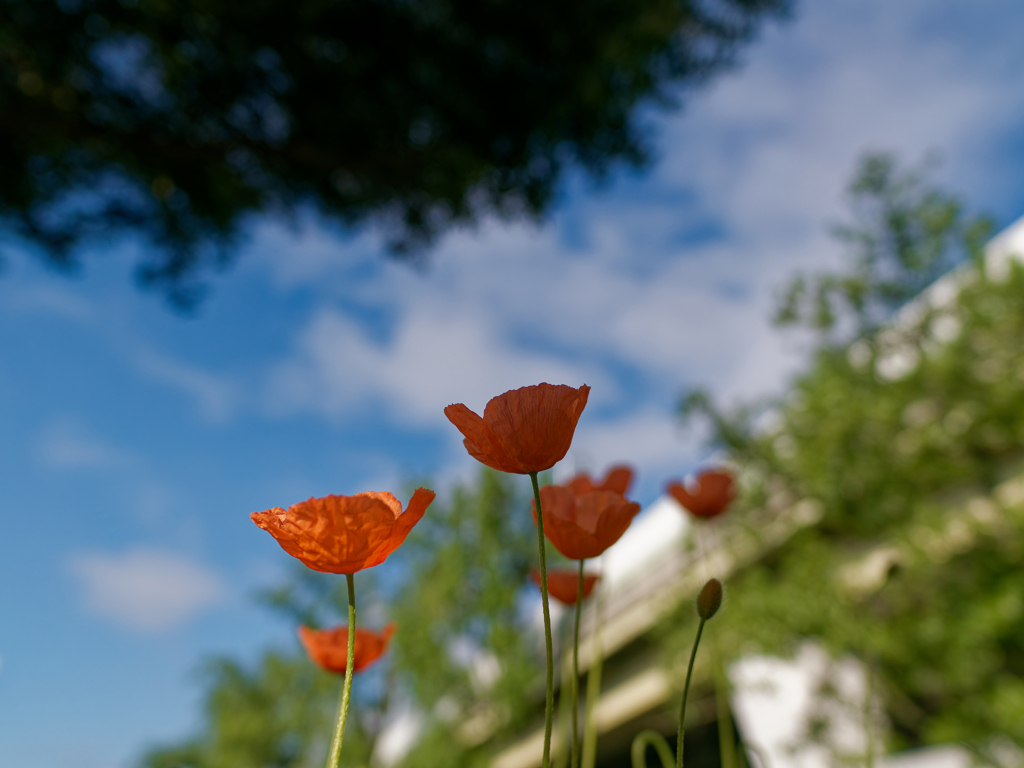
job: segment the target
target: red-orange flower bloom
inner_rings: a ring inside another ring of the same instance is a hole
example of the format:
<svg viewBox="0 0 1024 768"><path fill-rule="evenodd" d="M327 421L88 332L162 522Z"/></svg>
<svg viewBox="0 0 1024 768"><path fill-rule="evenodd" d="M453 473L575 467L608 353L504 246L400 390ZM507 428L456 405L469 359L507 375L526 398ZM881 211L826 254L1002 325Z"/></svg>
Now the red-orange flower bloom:
<svg viewBox="0 0 1024 768"><path fill-rule="evenodd" d="M482 418L463 404L453 404L445 408L445 414L464 436L464 444L470 455L491 468L508 473L527 474L548 469L563 458L569 449L578 420L586 404L590 388L584 385L577 389L567 386L542 383L509 391L490 400L487 404Z"/></svg>
<svg viewBox="0 0 1024 768"><path fill-rule="evenodd" d="M624 496L627 492L632 482L633 472L631 468L625 465L615 465L609 469L600 484L595 484L587 473L579 473L565 484L578 495L597 490L609 490Z"/></svg>
<svg viewBox="0 0 1024 768"><path fill-rule="evenodd" d="M311 569L324 572L350 574L382 563L405 539L411 529L422 517L435 495L430 489L418 488L403 515L401 503L390 493L366 492L350 496L332 495L307 500L285 509L275 508L249 516L257 525L270 533L287 552L300 560Z"/></svg>
<svg viewBox="0 0 1024 768"><path fill-rule="evenodd" d="M672 482L667 487L667 491L686 509L695 516L702 518L712 518L724 512L735 496L734 480L730 473L719 470L707 470L697 476L695 487L692 492L680 482Z"/></svg>
<svg viewBox="0 0 1024 768"><path fill-rule="evenodd" d="M579 575L577 569L567 568L561 569L549 569L546 574L549 594L566 605L576 605L578 593ZM600 578L600 574L585 573L583 581L583 599L588 598ZM539 586L541 585L540 571L536 569L530 569L530 578Z"/></svg>
<svg viewBox="0 0 1024 768"><path fill-rule="evenodd" d="M300 625L298 632L300 640L312 661L325 670L339 674L344 674L346 670L348 635L348 626L343 626L327 630L315 630ZM390 623L379 633L359 627L355 628L353 673L358 673L372 664L386 652L391 638L396 628L395 623Z"/></svg>
<svg viewBox="0 0 1024 768"><path fill-rule="evenodd" d="M541 503L543 508L544 532L549 541L565 556L574 560L593 558L601 554L619 539L628 527L633 518L640 510L640 505L629 501L620 494L606 490L589 492L577 495L570 487L551 485L540 489ZM534 504L533 513L536 522L536 508Z"/></svg>

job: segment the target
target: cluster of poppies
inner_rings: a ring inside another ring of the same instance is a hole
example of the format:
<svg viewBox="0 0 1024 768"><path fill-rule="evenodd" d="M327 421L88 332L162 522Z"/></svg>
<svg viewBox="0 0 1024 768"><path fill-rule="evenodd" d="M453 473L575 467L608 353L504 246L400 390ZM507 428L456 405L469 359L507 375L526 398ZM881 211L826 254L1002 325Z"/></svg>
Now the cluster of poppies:
<svg viewBox="0 0 1024 768"><path fill-rule="evenodd" d="M448 405L444 413L463 435L466 450L481 463L500 471L531 476L534 491L533 516L538 528L540 563L530 575L541 588L547 648L547 695L544 767L549 765L553 687L553 667L548 594L577 609L575 656L578 645L579 603L592 592L599 576L583 572L584 561L599 556L621 537L641 507L625 498L634 474L628 466L613 466L599 482L581 473L565 484L539 487L537 475L560 461L567 453L590 390L586 385L578 388L544 383L507 392L489 401L482 417L462 404ZM316 571L347 575L349 594L349 625L327 630L299 629L299 638L314 662L332 672L345 674L339 717L327 767L334 768L338 762L347 711L352 674L366 668L385 652L396 627L392 623L379 632L355 627L354 573L382 563L403 541L436 496L432 490L418 488L404 511L399 500L387 492L367 492L350 496L332 495L250 515L257 525L272 534L285 551ZM673 481L666 490L696 517L707 518L720 514L733 498L733 479L728 473L714 470L702 473L691 488ZM545 538L569 559L578 561L578 569L546 570ZM576 765L577 741L574 727L572 750ZM573 697L575 713L576 682L574 678Z"/></svg>

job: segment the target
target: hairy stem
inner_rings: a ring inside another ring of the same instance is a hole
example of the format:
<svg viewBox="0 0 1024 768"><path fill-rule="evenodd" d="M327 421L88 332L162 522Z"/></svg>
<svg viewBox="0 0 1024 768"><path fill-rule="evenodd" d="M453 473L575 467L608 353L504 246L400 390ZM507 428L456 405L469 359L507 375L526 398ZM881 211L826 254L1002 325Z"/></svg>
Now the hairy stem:
<svg viewBox="0 0 1024 768"><path fill-rule="evenodd" d="M545 541L543 523L543 516L538 481L536 472L530 472L534 494L537 522L540 559L540 569L546 652L546 694L545 717L545 731L542 768L549 768L552 730L553 704L553 656L551 624L546 571Z"/></svg>
<svg viewBox="0 0 1024 768"><path fill-rule="evenodd" d="M593 712L600 694L601 678L603 663L603 647L601 643L602 593L599 589L596 597L595 608L595 628L592 640L592 659L588 672L585 713L584 718L582 756L582 768L594 768L596 760L596 752L597 738L596 727L593 721Z"/></svg>
<svg viewBox="0 0 1024 768"><path fill-rule="evenodd" d="M579 634L584 585L584 562L582 558L579 562L579 571L577 597L575 615L573 654L573 674L571 691L572 733L571 768L578 768L580 755L578 731L578 707L579 673L578 655L579 645Z"/></svg>
<svg viewBox="0 0 1024 768"><path fill-rule="evenodd" d="M679 719L677 745L677 757L676 762L677 768L683 768L684 719L687 699L695 658L704 625L706 620L701 617L689 661L684 687Z"/></svg>
<svg viewBox="0 0 1024 768"><path fill-rule="evenodd" d="M715 689L721 763L721 768L738 768L737 759L736 739L729 702L729 682L720 656L713 642Z"/></svg>
<svg viewBox="0 0 1024 768"><path fill-rule="evenodd" d="M349 601L348 618L348 639L346 663L346 668L337 722L328 757L327 768L339 768L342 743L349 705L354 662L355 628L355 603L354 580L353 574L346 574Z"/></svg>

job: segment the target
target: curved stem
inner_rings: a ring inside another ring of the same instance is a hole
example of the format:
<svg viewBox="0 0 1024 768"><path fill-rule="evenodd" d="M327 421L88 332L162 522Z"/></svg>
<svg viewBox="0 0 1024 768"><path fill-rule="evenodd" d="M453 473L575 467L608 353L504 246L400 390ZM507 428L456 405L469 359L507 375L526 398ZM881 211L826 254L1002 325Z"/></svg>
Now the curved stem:
<svg viewBox="0 0 1024 768"><path fill-rule="evenodd" d="M631 747L631 760L632 768L646 768L645 752L648 745L654 746L664 768L672 768L672 757L670 748L664 737L658 732L651 730L643 730L634 737Z"/></svg>
<svg viewBox="0 0 1024 768"><path fill-rule="evenodd" d="M744 742L741 742L740 746L744 752L749 752L757 756L760 764L760 768L768 768L769 764L764 752L758 747L752 744ZM750 763L749 759L744 758L748 766Z"/></svg>
<svg viewBox="0 0 1024 768"><path fill-rule="evenodd" d="M543 516L538 481L536 472L530 472L533 487L536 511L540 560L541 589L545 632L546 656L546 686L545 731L542 768L549 768L552 730L553 702L553 656L550 613L546 574L545 540L543 526Z"/></svg>
<svg viewBox="0 0 1024 768"><path fill-rule="evenodd" d="M578 768L579 762L578 711L579 672L578 657L580 621L584 587L584 562L582 558L579 562L579 572L574 631L573 658L572 699L571 703L572 713L572 737L571 768Z"/></svg>
<svg viewBox="0 0 1024 768"><path fill-rule="evenodd" d="M679 719L677 745L677 757L676 764L677 768L683 768L684 717L685 713L687 698L696 654L704 625L706 620L701 617L689 661L684 687Z"/></svg>
<svg viewBox="0 0 1024 768"><path fill-rule="evenodd" d="M355 605L354 578L353 574L346 574L349 601L348 618L348 639L346 663L346 668L337 722L328 757L327 768L338 768L339 764L343 737L349 705L354 662L355 628Z"/></svg>

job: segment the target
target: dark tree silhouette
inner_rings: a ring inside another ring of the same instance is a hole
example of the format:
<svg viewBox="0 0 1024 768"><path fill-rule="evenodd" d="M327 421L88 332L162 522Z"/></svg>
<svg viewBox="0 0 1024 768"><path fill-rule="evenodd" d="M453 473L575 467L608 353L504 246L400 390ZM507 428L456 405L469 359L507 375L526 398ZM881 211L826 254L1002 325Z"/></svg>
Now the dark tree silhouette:
<svg viewBox="0 0 1024 768"><path fill-rule="evenodd" d="M564 168L576 163L599 175L617 160L640 165L649 154L635 109L646 100L668 105L728 65L766 17L784 12L790 0L564 0L553 2L483 0L0 0L0 216L9 230L39 244L55 266L74 267L76 244L106 233L135 229L156 245L139 275L178 302L190 301L198 274L228 257L231 238L248 213L292 212L301 204L349 225L372 217L384 223L396 253L413 253L453 223L471 221L485 211L511 216L543 214Z"/></svg>

